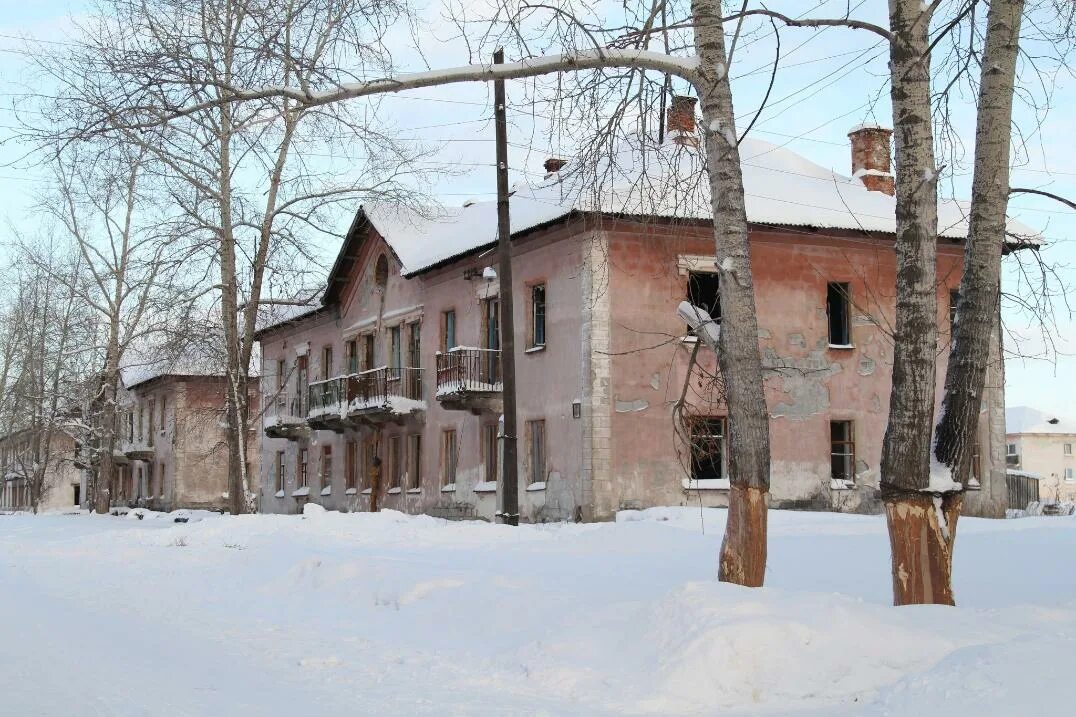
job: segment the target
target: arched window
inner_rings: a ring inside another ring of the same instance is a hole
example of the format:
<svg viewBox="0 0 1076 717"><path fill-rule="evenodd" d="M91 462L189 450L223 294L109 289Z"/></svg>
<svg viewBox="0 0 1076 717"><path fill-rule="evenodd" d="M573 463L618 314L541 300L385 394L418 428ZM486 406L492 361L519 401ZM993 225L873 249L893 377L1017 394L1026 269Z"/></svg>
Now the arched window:
<svg viewBox="0 0 1076 717"><path fill-rule="evenodd" d="M375 267L375 283L378 288L384 289L387 283L388 275L388 262L387 257L382 253L378 258Z"/></svg>

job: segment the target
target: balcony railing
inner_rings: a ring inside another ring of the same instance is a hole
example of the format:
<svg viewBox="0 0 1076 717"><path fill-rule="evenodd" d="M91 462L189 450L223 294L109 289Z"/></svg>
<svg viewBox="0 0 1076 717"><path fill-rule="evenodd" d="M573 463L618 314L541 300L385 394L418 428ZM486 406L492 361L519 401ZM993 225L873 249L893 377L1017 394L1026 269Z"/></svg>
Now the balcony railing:
<svg viewBox="0 0 1076 717"><path fill-rule="evenodd" d="M442 395L471 392L480 393L500 392L502 388L500 349L457 348L437 355L437 395Z"/></svg>
<svg viewBox="0 0 1076 717"><path fill-rule="evenodd" d="M315 418L321 416L333 414L340 416L346 415L349 396L349 386L352 376L341 376L312 383L308 386L307 418Z"/></svg>
<svg viewBox="0 0 1076 717"><path fill-rule="evenodd" d="M403 405L400 399L408 401L422 401L422 369L409 367L380 367L349 376L348 410L351 412L393 407L393 403Z"/></svg>

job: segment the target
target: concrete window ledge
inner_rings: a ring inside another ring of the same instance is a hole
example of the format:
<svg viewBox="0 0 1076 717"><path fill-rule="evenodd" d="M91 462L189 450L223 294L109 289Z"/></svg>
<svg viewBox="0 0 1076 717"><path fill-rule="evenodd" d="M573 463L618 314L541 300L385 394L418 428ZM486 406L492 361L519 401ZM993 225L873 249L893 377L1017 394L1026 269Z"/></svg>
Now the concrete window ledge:
<svg viewBox="0 0 1076 717"><path fill-rule="evenodd" d="M855 349L855 344L828 344L828 349L843 350L850 350Z"/></svg>
<svg viewBox="0 0 1076 717"><path fill-rule="evenodd" d="M295 497L299 497L308 496L310 493L309 487L303 487L293 491L292 496Z"/></svg>
<svg viewBox="0 0 1076 717"><path fill-rule="evenodd" d="M476 493L495 493L497 490L497 483L494 481L485 481L476 484L473 490Z"/></svg>
<svg viewBox="0 0 1076 717"><path fill-rule="evenodd" d="M848 481L836 479L830 479L830 489L835 491L850 490L855 490L856 486L854 481Z"/></svg>
<svg viewBox="0 0 1076 717"><path fill-rule="evenodd" d="M331 495L332 490L332 486L326 486L321 490L320 495L325 496Z"/></svg>
<svg viewBox="0 0 1076 717"><path fill-rule="evenodd" d="M391 487L387 492L388 494L393 495L399 494L402 493L402 489L399 487Z"/></svg>
<svg viewBox="0 0 1076 717"><path fill-rule="evenodd" d="M370 488L368 488L361 491L362 495L371 495L372 491Z"/></svg>
<svg viewBox="0 0 1076 717"><path fill-rule="evenodd" d="M345 491L345 495L356 495L358 491L354 488L347 488Z"/></svg>
<svg viewBox="0 0 1076 717"><path fill-rule="evenodd" d="M274 494L276 498L284 498L285 494L284 490L279 490Z"/></svg>
<svg viewBox="0 0 1076 717"><path fill-rule="evenodd" d="M531 492L544 491L546 488L546 482L542 481L543 482L535 482L528 485L526 489L527 492Z"/></svg>
<svg viewBox="0 0 1076 717"><path fill-rule="evenodd" d="M709 479L697 480L684 478L682 482L683 489L688 490L730 490L730 480L726 478L722 479Z"/></svg>
<svg viewBox="0 0 1076 717"><path fill-rule="evenodd" d="M421 488L413 488L407 490L407 494L421 494L422 490Z"/></svg>
<svg viewBox="0 0 1076 717"><path fill-rule="evenodd" d="M540 352L545 351L547 345L544 344L532 346L524 350L525 354L539 353Z"/></svg>
<svg viewBox="0 0 1076 717"><path fill-rule="evenodd" d="M691 344L697 343L698 337L694 335L686 335L680 338L681 343Z"/></svg>
<svg viewBox="0 0 1076 717"><path fill-rule="evenodd" d="M447 484L441 487L441 492L446 493L454 493L456 490L456 486L453 482L453 484Z"/></svg>

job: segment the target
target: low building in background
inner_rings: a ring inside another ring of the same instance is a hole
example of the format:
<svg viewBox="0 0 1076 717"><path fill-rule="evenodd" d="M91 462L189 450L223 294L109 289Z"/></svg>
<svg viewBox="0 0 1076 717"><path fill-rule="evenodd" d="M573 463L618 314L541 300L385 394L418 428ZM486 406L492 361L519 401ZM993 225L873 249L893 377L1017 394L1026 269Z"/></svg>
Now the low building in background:
<svg viewBox="0 0 1076 717"><path fill-rule="evenodd" d="M1006 410L1006 461L1011 469L1038 476L1039 501L1068 502L1076 501L1076 456L1073 451L1076 444L1076 420L1055 416L1026 406L1017 406Z"/></svg>
<svg viewBox="0 0 1076 717"><path fill-rule="evenodd" d="M39 512L73 509L78 509L82 500L82 472L78 463L79 446L73 437L60 431L53 431L37 443L34 433L28 430L23 430L0 437L0 510L32 510L31 490L27 476L35 470L43 469L42 494L38 507Z"/></svg>
<svg viewBox="0 0 1076 717"><path fill-rule="evenodd" d="M112 504L117 507L144 507L155 510L197 509L226 510L230 505L228 497L228 457L225 406L226 378L222 375L199 373L191 366L177 366L159 370L124 370L124 386L119 395L120 407L116 480L112 495ZM248 436L248 475L257 476L256 437ZM259 409L256 384L251 390L251 410L256 416Z"/></svg>

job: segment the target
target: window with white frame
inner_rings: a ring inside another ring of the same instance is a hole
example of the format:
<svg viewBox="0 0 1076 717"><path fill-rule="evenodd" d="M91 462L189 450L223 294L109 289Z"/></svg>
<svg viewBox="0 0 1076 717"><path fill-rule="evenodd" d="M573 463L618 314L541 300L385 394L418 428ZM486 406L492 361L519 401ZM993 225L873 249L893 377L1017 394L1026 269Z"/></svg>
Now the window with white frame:
<svg viewBox="0 0 1076 717"><path fill-rule="evenodd" d="M1007 443L1007 455L1013 456L1017 455L1017 443Z"/></svg>
<svg viewBox="0 0 1076 717"><path fill-rule="evenodd" d="M1072 443L1063 443L1063 454L1066 456L1072 456Z"/></svg>
<svg viewBox="0 0 1076 717"><path fill-rule="evenodd" d="M1064 469L1064 477L1066 481L1071 482L1076 480L1076 477L1074 477L1074 469L1070 467Z"/></svg>
<svg viewBox="0 0 1076 717"><path fill-rule="evenodd" d="M855 461L854 428L852 421L843 420L830 422L831 444L831 479L848 483L854 482Z"/></svg>
<svg viewBox="0 0 1076 717"><path fill-rule="evenodd" d="M546 287L544 283L531 286L531 303L529 339L531 348L544 347L546 343Z"/></svg>

